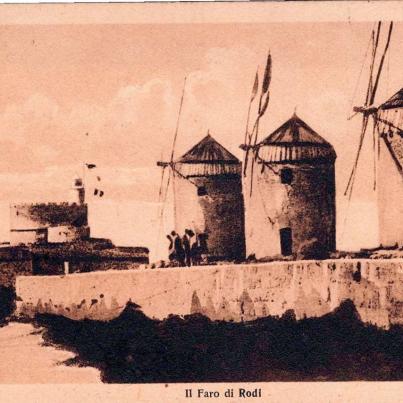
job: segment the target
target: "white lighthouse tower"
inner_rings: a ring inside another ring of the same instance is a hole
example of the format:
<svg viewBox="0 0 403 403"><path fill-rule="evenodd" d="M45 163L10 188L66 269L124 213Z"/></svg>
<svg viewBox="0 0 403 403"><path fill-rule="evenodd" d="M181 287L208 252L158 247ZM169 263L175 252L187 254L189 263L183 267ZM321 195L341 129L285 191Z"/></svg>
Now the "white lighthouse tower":
<svg viewBox="0 0 403 403"><path fill-rule="evenodd" d="M71 190L71 202L81 205L85 205L85 188L84 184L83 179L79 177L75 177L73 181L72 187Z"/></svg>

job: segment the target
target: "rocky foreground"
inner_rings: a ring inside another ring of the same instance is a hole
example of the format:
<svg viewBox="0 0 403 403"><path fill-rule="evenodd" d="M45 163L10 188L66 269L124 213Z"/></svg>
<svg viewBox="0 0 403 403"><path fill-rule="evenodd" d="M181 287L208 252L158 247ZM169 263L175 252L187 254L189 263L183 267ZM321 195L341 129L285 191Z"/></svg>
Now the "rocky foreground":
<svg viewBox="0 0 403 403"><path fill-rule="evenodd" d="M163 321L152 320L144 315L136 304L129 303L119 317L108 322L89 320L76 321L60 316L45 314L36 317L37 325L44 327L43 337L47 342L74 352L76 357L67 361L69 365L87 365L99 368L103 382L115 383L184 382L301 381L349 381L356 380L381 381L403 380L403 327L393 325L388 331L362 322L353 303L347 300L333 312L318 318L309 318L297 321L291 310L281 318L269 317L243 323L212 321L201 315L190 315L183 318L173 316Z"/></svg>

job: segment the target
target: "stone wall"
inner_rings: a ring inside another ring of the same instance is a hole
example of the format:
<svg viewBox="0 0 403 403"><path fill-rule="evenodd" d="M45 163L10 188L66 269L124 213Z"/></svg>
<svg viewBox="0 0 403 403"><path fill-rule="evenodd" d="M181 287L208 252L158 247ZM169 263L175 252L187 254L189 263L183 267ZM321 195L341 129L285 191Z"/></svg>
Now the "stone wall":
<svg viewBox="0 0 403 403"><path fill-rule="evenodd" d="M10 206L10 223L12 229L27 229L46 228L50 226L66 225L67 226L83 226L87 225L88 209L87 205L83 205L68 203L43 203L33 204L28 203L24 204L18 204Z"/></svg>
<svg viewBox="0 0 403 403"><path fill-rule="evenodd" d="M22 315L32 315L36 312L53 312L76 319L89 318L105 320L118 316L128 301L139 305L144 314L152 318L163 319L172 314L181 315L201 313L212 319L247 321L270 315L281 315L289 309L295 310L296 318L320 316L338 307L342 301L349 299L353 301L363 321L386 327L395 323L403 324L403 259L377 260L350 260L303 261L244 265L224 265L188 268L149 269L84 273L64 276L40 276L18 277L16 286L17 300L17 312Z"/></svg>
<svg viewBox="0 0 403 403"><path fill-rule="evenodd" d="M6 287L14 287L17 276L29 275L33 275L32 263L31 259L27 260L23 260L15 261L10 261L6 262L2 261L0 263L0 285Z"/></svg>
<svg viewBox="0 0 403 403"><path fill-rule="evenodd" d="M33 273L32 259L32 255L28 249L24 248L0 248L0 287L14 288L16 279L17 276L32 275Z"/></svg>
<svg viewBox="0 0 403 403"><path fill-rule="evenodd" d="M59 243L72 242L78 240L85 239L89 239L90 235L90 228L87 226L82 226L78 227L59 225L61 226L49 227L47 231L47 243Z"/></svg>
<svg viewBox="0 0 403 403"><path fill-rule="evenodd" d="M34 243L40 241L46 242L48 239L48 231L51 227L51 239L59 232L64 232L68 234L64 237L69 240L74 240L89 235L88 222L88 208L86 204L64 203L13 204L10 207L10 243L13 245Z"/></svg>

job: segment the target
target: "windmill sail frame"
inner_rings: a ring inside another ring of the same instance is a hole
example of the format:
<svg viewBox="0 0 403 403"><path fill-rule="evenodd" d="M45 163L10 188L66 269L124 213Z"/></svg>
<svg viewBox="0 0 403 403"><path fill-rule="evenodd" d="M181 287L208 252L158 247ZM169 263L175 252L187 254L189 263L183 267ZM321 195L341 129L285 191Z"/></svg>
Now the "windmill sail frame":
<svg viewBox="0 0 403 403"><path fill-rule="evenodd" d="M353 165L344 194L345 196L348 195L348 199L351 200L359 161L365 138L370 117L373 119L373 140L374 162L374 191L376 188L376 155L380 152L375 148L379 147L375 139L377 123L377 114L378 108L374 107L375 96L379 85L381 75L383 68L386 55L389 49L393 28L393 20L391 23L390 21L386 42L378 67L375 79L373 77L380 37L382 27L382 23L380 20L377 25L377 31L373 30L371 34L373 44L369 78L368 83L364 106L360 107L354 107L353 110L357 113L362 113L362 121L361 130L358 147Z"/></svg>

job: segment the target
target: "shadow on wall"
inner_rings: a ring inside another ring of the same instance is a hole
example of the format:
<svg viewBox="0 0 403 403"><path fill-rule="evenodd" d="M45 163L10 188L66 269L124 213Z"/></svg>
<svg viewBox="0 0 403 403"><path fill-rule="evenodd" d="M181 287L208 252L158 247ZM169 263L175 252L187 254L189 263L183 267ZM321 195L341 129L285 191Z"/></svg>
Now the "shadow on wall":
<svg viewBox="0 0 403 403"><path fill-rule="evenodd" d="M151 320L140 311L139 306L129 302L119 317L108 322L88 320L76 321L60 316L45 314L36 315L36 324L45 327L44 341L74 351L78 356L65 362L66 365L89 365L100 369L103 381L109 383L197 382L254 381L310 381L403 380L403 328L395 325L387 331L363 324L353 303L347 299L332 313L319 318L310 318L296 321L293 311L287 311L281 318L269 317L246 323L211 321L200 314L188 315L183 318L172 316L163 321Z"/></svg>

